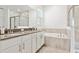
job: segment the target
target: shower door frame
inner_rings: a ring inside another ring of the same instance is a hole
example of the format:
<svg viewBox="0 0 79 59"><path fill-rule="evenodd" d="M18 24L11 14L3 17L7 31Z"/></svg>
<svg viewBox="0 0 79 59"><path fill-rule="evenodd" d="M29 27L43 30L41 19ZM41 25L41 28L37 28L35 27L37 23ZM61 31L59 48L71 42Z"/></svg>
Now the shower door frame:
<svg viewBox="0 0 79 59"><path fill-rule="evenodd" d="M79 6L79 5L74 5L72 6L71 6L68 12L68 19L70 22L69 21L70 26L69 24L70 30L70 34L69 32L70 38L69 36L70 40L70 51L71 53L75 53L76 52L75 45L76 45L75 42L76 44L75 39L76 41L75 36L75 29L76 31L75 26L75 20L74 13L75 7ZM71 14L72 15L73 15L71 20L70 18ZM72 14L69 13L72 11Z"/></svg>

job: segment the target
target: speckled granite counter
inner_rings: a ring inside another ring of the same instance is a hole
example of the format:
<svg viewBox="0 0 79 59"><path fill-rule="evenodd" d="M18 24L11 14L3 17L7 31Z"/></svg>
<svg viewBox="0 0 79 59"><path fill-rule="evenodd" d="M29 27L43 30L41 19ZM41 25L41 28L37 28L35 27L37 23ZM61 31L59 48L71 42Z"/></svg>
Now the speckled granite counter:
<svg viewBox="0 0 79 59"><path fill-rule="evenodd" d="M34 33L41 32L43 30L32 30L34 31L29 31L17 32L12 34L8 34L0 35L0 41L13 38L21 36L28 35Z"/></svg>

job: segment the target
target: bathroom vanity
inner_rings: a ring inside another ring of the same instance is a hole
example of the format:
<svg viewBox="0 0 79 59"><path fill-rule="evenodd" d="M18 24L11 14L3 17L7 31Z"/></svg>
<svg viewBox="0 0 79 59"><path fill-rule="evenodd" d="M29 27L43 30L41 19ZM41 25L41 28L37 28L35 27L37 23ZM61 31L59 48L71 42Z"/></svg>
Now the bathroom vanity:
<svg viewBox="0 0 79 59"><path fill-rule="evenodd" d="M0 13L0 52L3 53L33 53L38 51L44 44L44 38L43 31L41 30L24 30L21 28L43 28L44 23L42 22L44 21L43 14L43 8L39 6L34 7L32 6L33 7L27 6L17 6L19 5L15 6L10 6L6 5L8 6L0 6L0 12L4 12L2 13ZM4 33L5 29L10 29L5 31L8 31L5 35L5 32ZM22 30L17 30L20 29Z"/></svg>
<svg viewBox="0 0 79 59"><path fill-rule="evenodd" d="M38 51L44 44L44 38L43 31L39 30L35 30L33 31L29 31L19 32L12 34L8 34L0 35L0 53L34 53Z"/></svg>

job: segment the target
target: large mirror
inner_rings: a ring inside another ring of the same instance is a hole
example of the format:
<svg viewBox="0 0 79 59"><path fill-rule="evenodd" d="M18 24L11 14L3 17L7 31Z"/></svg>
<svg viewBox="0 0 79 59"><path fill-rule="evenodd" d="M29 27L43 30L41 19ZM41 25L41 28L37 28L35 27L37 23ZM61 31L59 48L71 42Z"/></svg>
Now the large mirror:
<svg viewBox="0 0 79 59"><path fill-rule="evenodd" d="M10 17L10 29L14 29L18 27L19 25L20 27L20 16L12 16L14 17Z"/></svg>
<svg viewBox="0 0 79 59"><path fill-rule="evenodd" d="M18 28L24 26L29 26L29 10L24 9L20 8L12 8L14 9L9 9L9 13L10 25L10 29L13 29Z"/></svg>

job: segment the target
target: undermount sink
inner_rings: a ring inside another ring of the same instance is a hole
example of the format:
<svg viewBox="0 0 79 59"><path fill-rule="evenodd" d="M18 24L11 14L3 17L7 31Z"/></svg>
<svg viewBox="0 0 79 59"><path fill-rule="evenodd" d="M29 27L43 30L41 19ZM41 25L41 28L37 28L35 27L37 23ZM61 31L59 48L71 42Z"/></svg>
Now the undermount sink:
<svg viewBox="0 0 79 59"><path fill-rule="evenodd" d="M21 35L18 33L13 33L15 34L11 34L1 35L4 37L10 37L18 35Z"/></svg>

